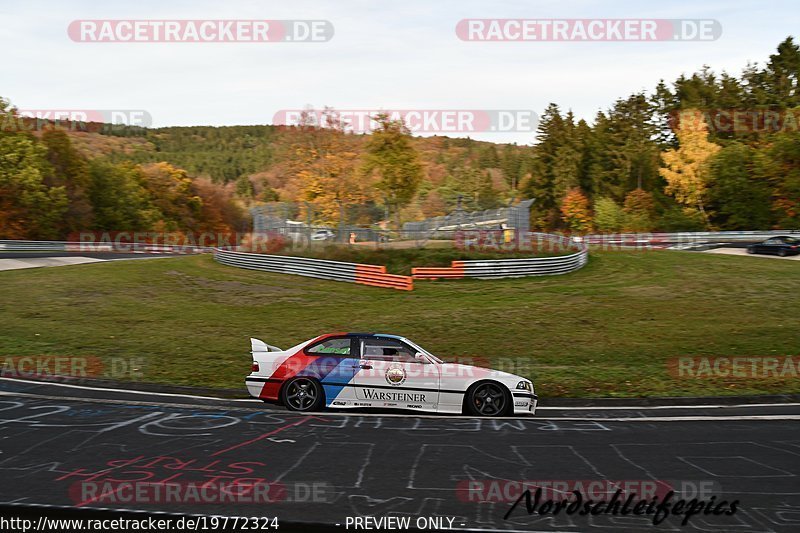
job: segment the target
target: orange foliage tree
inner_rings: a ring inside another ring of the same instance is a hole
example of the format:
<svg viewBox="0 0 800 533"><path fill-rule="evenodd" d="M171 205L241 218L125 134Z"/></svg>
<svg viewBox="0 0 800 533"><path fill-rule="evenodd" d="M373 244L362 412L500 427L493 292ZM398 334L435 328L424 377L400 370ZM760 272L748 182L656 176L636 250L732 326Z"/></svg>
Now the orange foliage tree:
<svg viewBox="0 0 800 533"><path fill-rule="evenodd" d="M584 232L591 229L592 219L589 200L580 188L575 187L568 190L562 201L560 209L562 215L562 219L571 230L579 232Z"/></svg>

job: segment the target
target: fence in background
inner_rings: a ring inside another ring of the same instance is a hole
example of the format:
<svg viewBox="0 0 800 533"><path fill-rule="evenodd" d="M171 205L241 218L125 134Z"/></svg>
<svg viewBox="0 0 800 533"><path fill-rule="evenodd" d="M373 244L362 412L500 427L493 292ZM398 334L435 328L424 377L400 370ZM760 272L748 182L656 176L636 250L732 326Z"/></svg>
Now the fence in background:
<svg viewBox="0 0 800 533"><path fill-rule="evenodd" d="M290 256L271 255L215 249L214 254L215 260L223 264L240 268L295 275L375 286L409 291L413 289L413 279L409 276L387 274L385 266L359 264Z"/></svg>
<svg viewBox="0 0 800 533"><path fill-rule="evenodd" d="M414 242L416 246L422 247L431 239L452 239L455 232L468 229L529 231L530 206L535 202L531 199L519 202L515 205L480 211L467 211L459 206L450 214L414 222L407 222L398 230L379 229L375 224L370 228L342 223L337 225L325 226L312 224L313 206L306 202L302 203L272 202L251 208L250 212L253 218L253 230L257 233L277 233L295 242L306 241L325 241L343 243L372 243L378 247L394 241ZM346 216L342 213L342 220L357 220L351 216ZM295 219L304 218L300 211L305 211L305 221Z"/></svg>

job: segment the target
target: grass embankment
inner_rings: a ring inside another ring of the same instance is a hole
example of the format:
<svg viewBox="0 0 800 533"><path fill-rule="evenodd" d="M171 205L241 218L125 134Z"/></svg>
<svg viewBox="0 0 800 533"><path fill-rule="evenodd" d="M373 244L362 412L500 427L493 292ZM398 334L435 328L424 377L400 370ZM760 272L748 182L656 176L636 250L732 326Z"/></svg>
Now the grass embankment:
<svg viewBox="0 0 800 533"><path fill-rule="evenodd" d="M800 268L793 262L682 252L619 252L593 254L587 267L571 275L491 281L474 280L419 282L411 293L238 269L217 264L208 256L112 262L98 264L0 272L0 352L4 357L29 355L96 356L109 360L112 356L142 357L141 381L217 387L240 387L250 364L248 336L254 336L284 347L328 331L378 331L406 335L445 359L468 356L488 359L492 365L534 378L541 396L602 396L699 395L798 392L798 379L674 379L667 370L667 360L682 355L749 356L798 355Z"/></svg>

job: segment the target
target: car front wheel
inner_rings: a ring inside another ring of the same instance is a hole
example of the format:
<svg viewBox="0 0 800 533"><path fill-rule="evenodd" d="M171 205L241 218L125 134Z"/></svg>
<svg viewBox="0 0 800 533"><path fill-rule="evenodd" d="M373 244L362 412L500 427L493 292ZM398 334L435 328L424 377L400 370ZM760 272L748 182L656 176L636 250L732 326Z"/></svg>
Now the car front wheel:
<svg viewBox="0 0 800 533"><path fill-rule="evenodd" d="M289 410L299 412L310 412L320 410L324 404L324 394L321 386L317 380L305 377L297 377L288 382L283 389L282 396L283 403Z"/></svg>
<svg viewBox="0 0 800 533"><path fill-rule="evenodd" d="M466 405L468 413L475 416L483 416L487 417L502 416L510 412L511 402L510 395L499 383L491 382L482 382L473 387L467 392Z"/></svg>

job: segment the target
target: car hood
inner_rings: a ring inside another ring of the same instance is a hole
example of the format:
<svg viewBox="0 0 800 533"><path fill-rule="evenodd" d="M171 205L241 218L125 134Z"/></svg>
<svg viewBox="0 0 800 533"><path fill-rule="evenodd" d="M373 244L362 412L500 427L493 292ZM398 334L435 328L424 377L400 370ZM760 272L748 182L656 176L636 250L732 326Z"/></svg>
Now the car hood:
<svg viewBox="0 0 800 533"><path fill-rule="evenodd" d="M442 377L447 378L447 377L466 378L474 377L476 379L494 379L509 384L513 389L519 381L531 381L526 378L506 372L470 365L458 363L444 363L440 365Z"/></svg>

